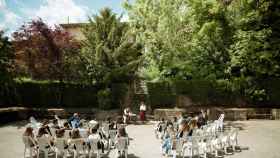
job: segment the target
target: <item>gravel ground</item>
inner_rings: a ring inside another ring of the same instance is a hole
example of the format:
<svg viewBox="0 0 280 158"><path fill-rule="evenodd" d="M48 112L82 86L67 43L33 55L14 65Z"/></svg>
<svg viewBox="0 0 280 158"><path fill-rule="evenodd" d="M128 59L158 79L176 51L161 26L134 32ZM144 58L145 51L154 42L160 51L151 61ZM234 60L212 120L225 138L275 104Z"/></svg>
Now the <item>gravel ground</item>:
<svg viewBox="0 0 280 158"><path fill-rule="evenodd" d="M264 120L253 120L251 121L245 121L227 122L231 125L240 128L238 138L240 146L242 150L241 152L237 152L231 155L226 155L222 157L227 158L280 158L280 121ZM163 157L160 151L160 141L155 138L154 134L153 125L129 125L127 129L130 139L129 153L128 158L159 158ZM23 158L23 144L21 138L24 128L25 122L16 122L11 124L0 127L0 158ZM116 153L114 150L103 157L116 158Z"/></svg>

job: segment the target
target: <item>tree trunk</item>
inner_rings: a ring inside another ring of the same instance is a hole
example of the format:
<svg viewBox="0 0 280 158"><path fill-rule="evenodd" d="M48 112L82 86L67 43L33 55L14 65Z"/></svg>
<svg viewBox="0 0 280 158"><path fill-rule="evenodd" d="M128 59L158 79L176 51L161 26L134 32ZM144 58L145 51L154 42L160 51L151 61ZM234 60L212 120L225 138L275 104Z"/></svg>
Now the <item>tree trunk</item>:
<svg viewBox="0 0 280 158"><path fill-rule="evenodd" d="M134 93L134 85L133 83L135 82L131 81L130 81L128 85L128 89L123 100L123 104L121 104L122 108L129 107L131 108L132 104L132 101Z"/></svg>

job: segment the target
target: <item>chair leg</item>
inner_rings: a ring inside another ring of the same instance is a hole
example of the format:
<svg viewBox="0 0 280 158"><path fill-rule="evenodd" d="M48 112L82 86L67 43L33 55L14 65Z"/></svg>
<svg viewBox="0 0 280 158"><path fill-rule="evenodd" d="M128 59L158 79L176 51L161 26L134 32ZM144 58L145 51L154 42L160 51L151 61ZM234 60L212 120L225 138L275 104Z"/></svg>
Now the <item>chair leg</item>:
<svg viewBox="0 0 280 158"><path fill-rule="evenodd" d="M218 150L216 148L215 153L215 157L218 157Z"/></svg>
<svg viewBox="0 0 280 158"><path fill-rule="evenodd" d="M78 154L76 150L74 150L74 158L78 158Z"/></svg>
<svg viewBox="0 0 280 158"><path fill-rule="evenodd" d="M225 145L224 149L224 153L227 154L228 154L227 151L227 147Z"/></svg>
<svg viewBox="0 0 280 158"><path fill-rule="evenodd" d="M125 158L129 157L128 156L128 152L129 151L125 150Z"/></svg>
<svg viewBox="0 0 280 158"><path fill-rule="evenodd" d="M24 158L26 157L26 146L24 149Z"/></svg>
<svg viewBox="0 0 280 158"><path fill-rule="evenodd" d="M40 150L38 148L37 153L37 158L39 158L40 154Z"/></svg>
<svg viewBox="0 0 280 158"><path fill-rule="evenodd" d="M92 151L90 150L89 150L89 158L93 157L92 156L91 153L92 155Z"/></svg>
<svg viewBox="0 0 280 158"><path fill-rule="evenodd" d="M97 158L100 158L100 151L98 149L97 154Z"/></svg>
<svg viewBox="0 0 280 158"><path fill-rule="evenodd" d="M48 151L45 150L44 153L44 157L47 158L48 158Z"/></svg>

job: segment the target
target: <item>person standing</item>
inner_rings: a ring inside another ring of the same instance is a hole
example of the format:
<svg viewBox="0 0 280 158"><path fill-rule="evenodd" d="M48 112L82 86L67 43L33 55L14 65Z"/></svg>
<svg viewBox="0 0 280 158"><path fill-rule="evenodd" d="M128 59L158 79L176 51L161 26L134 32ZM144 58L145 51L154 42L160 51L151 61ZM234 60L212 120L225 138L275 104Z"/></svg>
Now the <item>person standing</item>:
<svg viewBox="0 0 280 158"><path fill-rule="evenodd" d="M139 116L140 114L140 119L142 122L145 121L146 117L145 115L146 113L146 106L143 101L141 101L140 106L140 112Z"/></svg>

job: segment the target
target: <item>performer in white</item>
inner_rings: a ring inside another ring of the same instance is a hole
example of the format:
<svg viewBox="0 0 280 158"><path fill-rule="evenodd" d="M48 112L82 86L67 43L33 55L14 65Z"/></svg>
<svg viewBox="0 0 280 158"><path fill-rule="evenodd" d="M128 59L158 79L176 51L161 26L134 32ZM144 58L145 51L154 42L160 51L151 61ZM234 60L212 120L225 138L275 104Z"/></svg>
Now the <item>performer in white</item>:
<svg viewBox="0 0 280 158"><path fill-rule="evenodd" d="M140 108L140 119L141 121L145 121L146 117L145 119L146 107L146 106L143 101L141 101Z"/></svg>

